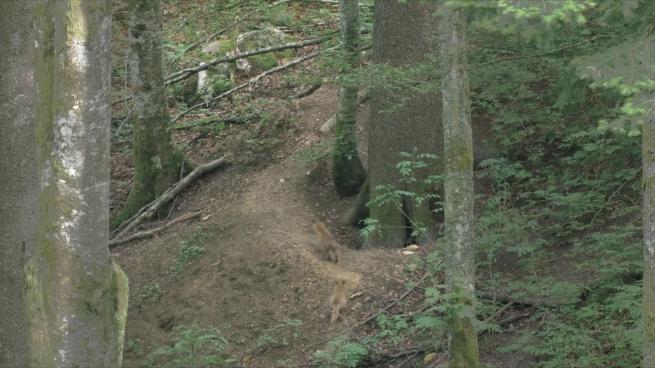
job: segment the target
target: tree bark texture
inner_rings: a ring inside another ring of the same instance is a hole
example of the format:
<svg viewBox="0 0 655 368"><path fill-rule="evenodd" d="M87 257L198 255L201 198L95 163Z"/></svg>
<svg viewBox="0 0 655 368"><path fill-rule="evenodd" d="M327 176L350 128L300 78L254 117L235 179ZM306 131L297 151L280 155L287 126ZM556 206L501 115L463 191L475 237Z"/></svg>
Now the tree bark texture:
<svg viewBox="0 0 655 368"><path fill-rule="evenodd" d="M367 179L362 185L361 189L352 205L346 213L343 218L342 224L343 223L347 225L358 227L361 227L362 223L361 222L366 219L369 215L369 208L366 206L370 199L370 186Z"/></svg>
<svg viewBox="0 0 655 368"><path fill-rule="evenodd" d="M392 91L377 87L371 90L371 108L369 125L369 179L372 197L376 197L375 190L378 186L388 184L398 187L400 177L395 164L401 161L400 152L432 153L442 156L441 111L438 94L408 89ZM410 0L405 3L389 0L375 1L374 14L373 53L373 63L386 64L397 67L411 67L426 61L438 52L438 43L436 38L437 22L434 16L436 8L436 3L414 0ZM406 200L401 211L395 206L371 207L370 217L378 221L382 232L369 237L367 243L375 246L400 247L405 245L408 232L405 214L428 229L427 234L416 241L420 243L431 242L436 236L436 224L427 200L419 207ZM402 188L420 193L433 192L434 187ZM425 171L416 172L419 184L428 175L437 173Z"/></svg>
<svg viewBox="0 0 655 368"><path fill-rule="evenodd" d="M43 0L35 2L34 18L36 29L34 68L37 96L35 123L36 141L36 171L39 183L34 193L36 204L36 239L26 247L28 259L25 268L25 301L31 349L30 367L118 367L121 363L128 293L126 276L112 261L108 250L110 105L111 59L111 8L109 0L84 1L70 0Z"/></svg>
<svg viewBox="0 0 655 368"><path fill-rule="evenodd" d="M335 130L336 137L334 146L333 175L334 184L337 192L340 196L351 196L359 191L365 179L366 174L358 154L356 137L355 133L358 104L357 97L357 87L351 82L346 81L341 83L339 88L337 116ZM345 57L347 66L344 71L345 75L359 67L359 40L360 36L359 23L359 6L358 1L348 0L340 0L341 30L342 50Z"/></svg>
<svg viewBox="0 0 655 368"><path fill-rule="evenodd" d="M175 149L172 140L172 128L168 112L162 66L161 15L161 0L130 0L128 4L129 18L130 72L135 104L136 121L134 125L134 185L122 210L112 223L112 228L134 215L142 207L152 201L180 178L180 170L185 164L182 154Z"/></svg>
<svg viewBox="0 0 655 368"><path fill-rule="evenodd" d="M449 368L475 368L480 366L477 337L477 333L474 326L475 314L475 254L473 245L474 227L473 154L469 83L467 74L465 24L460 10L450 10L444 4L441 35L443 39L441 47L440 58L442 65L442 96L445 172L445 227L447 247L446 257L447 262L446 275L449 292L457 297L452 301L457 304L449 317Z"/></svg>
<svg viewBox="0 0 655 368"><path fill-rule="evenodd" d="M0 15L0 45L3 45L3 51L0 55L0 158L0 241L0 367L29 367L29 339L24 304L23 292L25 288L24 276L25 248L34 243L34 230L36 226L36 204L34 197L37 187L36 163L34 117L33 103L35 98L33 84L34 72L32 47L34 42L32 30L32 9L33 3L25 1L9 1L2 4Z"/></svg>
<svg viewBox="0 0 655 368"><path fill-rule="evenodd" d="M643 217L642 221L644 246L643 298L643 308L642 312L644 328L643 337L643 367L655 367L655 361L655 118L652 113L642 127L643 204Z"/></svg>

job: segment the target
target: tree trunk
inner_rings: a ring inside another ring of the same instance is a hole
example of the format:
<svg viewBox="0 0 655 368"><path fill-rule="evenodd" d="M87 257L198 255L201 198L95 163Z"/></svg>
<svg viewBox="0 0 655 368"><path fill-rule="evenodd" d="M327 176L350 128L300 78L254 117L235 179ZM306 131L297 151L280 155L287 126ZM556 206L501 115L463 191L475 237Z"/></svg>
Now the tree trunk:
<svg viewBox="0 0 655 368"><path fill-rule="evenodd" d="M440 104L435 103L439 98L437 93L412 90L408 88L391 91L374 86L371 92L371 109L369 127L369 177L371 197L376 197L376 188L381 185L392 185L398 188L400 176L395 164L401 160L400 152L432 153L440 156L442 151L441 124L438 119L441 115ZM374 3L373 62L379 64L387 63L396 67L412 67L420 63L429 61L428 57L437 54L435 10L436 3L416 0L410 0L405 3L381 0ZM421 243L431 242L436 236L436 224L427 200L420 207L406 201L399 208L393 205L373 207L370 211L370 217L379 223L381 232L370 236L366 243L377 246L400 247L405 245L408 234L406 223L416 222L427 228L427 235L415 240ZM416 188L401 188L421 193L433 192L434 188L424 186ZM416 172L419 184L427 175L436 173L425 171Z"/></svg>
<svg viewBox="0 0 655 368"><path fill-rule="evenodd" d="M457 304L451 311L449 317L449 368L475 368L480 366L476 330L474 325L475 313L475 254L473 246L474 197L473 186L473 155L469 85L467 73L465 24L460 10L451 10L444 5L441 34L443 38L440 55L443 79L442 96L445 172L445 227L447 246L447 264L446 275L449 292L457 297L452 301Z"/></svg>
<svg viewBox="0 0 655 368"><path fill-rule="evenodd" d="M643 284L643 309L642 313L644 326L643 345L643 367L655 367L655 361L655 120L651 109L651 114L642 127L643 204L643 217L644 261Z"/></svg>
<svg viewBox="0 0 655 368"><path fill-rule="evenodd" d="M130 16L129 21L130 68L132 88L134 93L136 120L134 126L134 185L122 210L112 223L113 228L134 215L140 208L149 203L162 193L173 183L179 180L181 168L185 165L183 155L175 149L172 140L172 128L167 108L166 95L162 67L161 14L160 0L129 0L128 7Z"/></svg>
<svg viewBox="0 0 655 368"><path fill-rule="evenodd" d="M22 1L10 1L3 4L0 14L0 43L3 47L3 51L0 55L0 158L0 241L0 367L29 367L29 341L23 294L25 287L23 267L24 268L25 247L34 242L34 236L36 209L34 198L37 188L36 164L34 117L33 103L35 98L33 84L34 72L33 65L32 2Z"/></svg>
<svg viewBox="0 0 655 368"><path fill-rule="evenodd" d="M38 99L35 107L36 157L35 171L39 182L33 196L36 205L34 239L26 243L25 288L25 303L31 354L29 367L117 367L121 364L128 291L126 275L112 261L108 250L110 102L111 62L111 1L42 0L34 3L35 42L35 79Z"/></svg>
<svg viewBox="0 0 655 368"><path fill-rule="evenodd" d="M349 196L357 193L365 180L365 171L360 160L357 150L357 142L355 132L358 103L357 98L357 87L347 80L340 83L338 107L335 131L336 136L334 149L333 172L333 179L337 193L341 196ZM348 0L340 0L341 30L342 48L347 65L344 71L346 77L349 72L357 69L359 65L359 31L359 6L358 1Z"/></svg>
<svg viewBox="0 0 655 368"><path fill-rule="evenodd" d="M343 218L342 223L346 225L354 226L358 227L362 226L361 221L365 219L369 216L369 208L366 206L370 199L370 186L367 179L362 185L361 189L356 198L353 204L346 213Z"/></svg>

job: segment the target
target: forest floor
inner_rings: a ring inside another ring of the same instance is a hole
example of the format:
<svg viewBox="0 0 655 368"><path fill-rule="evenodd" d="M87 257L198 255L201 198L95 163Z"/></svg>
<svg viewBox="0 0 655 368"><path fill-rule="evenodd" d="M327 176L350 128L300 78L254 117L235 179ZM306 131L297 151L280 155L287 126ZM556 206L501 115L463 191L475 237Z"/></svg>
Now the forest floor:
<svg viewBox="0 0 655 368"><path fill-rule="evenodd" d="M312 165L298 157L298 153L323 139L317 129L333 114L336 104L334 88L323 88L301 101L301 109L292 119L294 133L272 151L261 151L258 157L268 163L252 168L247 165L251 160L242 157L226 169L209 175L178 199L171 218L199 208L203 211L202 219L172 226L154 239L133 242L117 248L113 254L130 278L130 305L126 341L137 341L147 348L170 344L169 332L177 325L216 326L230 342L230 350L248 367L294 366L306 360L330 338L345 333L347 324L353 325L375 312L404 293L404 284L415 276L402 271L409 258L398 250L367 249L358 251L346 249L339 268L318 259L309 242L315 239L311 222L324 221L343 245L352 245L356 234L355 230L340 225L338 219L350 205L351 199L341 199L335 194L329 176L310 180L307 174ZM349 295L355 295L344 315L346 321L330 328L328 299L336 276L347 278ZM202 247L202 254L194 261L176 271L185 247ZM136 367L143 363L138 354L127 349L125 356L125 367ZM285 322L291 320L302 321L297 327ZM115 170L127 174L129 170ZM205 149L198 144L194 149Z"/></svg>
<svg viewBox="0 0 655 368"><path fill-rule="evenodd" d="M230 343L228 351L247 367L293 367L308 364L316 350L323 348L330 338L341 335L357 338L370 334L374 326L352 328L395 301L407 291L407 286L420 278L421 272L408 272L418 255L429 253L429 249L418 249L415 256L403 254L402 249L355 249L356 229L341 224L340 219L355 199L337 197L328 173L318 177L306 175L316 163L302 159L303 154L330 141L331 134L322 134L318 129L336 110L336 88L327 85L301 100L299 111L295 112L286 130L280 133L278 144L252 150L243 141L256 124L233 126L219 133L177 131L176 141L192 159L202 163L229 151L231 165L202 179L176 199L169 218L174 218L191 211L202 210L203 216L170 227L152 239L136 241L114 248L113 255L131 280L124 367L142 367L146 353L157 347L170 345L175 326L216 326ZM484 362L497 367L525 367L524 356L497 353L496 348L515 337L517 328L529 328L537 322L523 319L507 325L504 333L483 336L481 348ZM315 237L310 224L323 220L345 248L340 268L318 259L310 244ZM330 327L330 310L327 302L337 276L348 279L349 305L342 321ZM119 183L129 181L131 173L128 155L114 151L112 176L116 184L113 201L118 202L124 194ZM395 314L420 310L427 285L423 284L413 290L389 310ZM366 141L359 126L361 149L365 159ZM528 306L507 310L508 315L524 313ZM362 106L358 121L366 122L367 107ZM390 361L370 366L402 366ZM404 346L396 346L395 355L402 356ZM429 351L414 356L417 362Z"/></svg>
<svg viewBox="0 0 655 368"><path fill-rule="evenodd" d="M176 129L173 136L177 145L193 163L202 164L227 154L230 165L202 178L175 199L166 218L146 225L149 229L193 211L202 211L202 215L169 227L154 238L126 243L111 250L131 281L124 361L126 368L144 367L149 352L172 344L181 327L216 327L229 343L228 352L245 367L310 367L315 351L325 349L327 341L341 335L357 341L382 331L375 323L360 324L393 303L388 315L411 315L424 307L425 291L444 280L422 278L426 270L419 266L434 249L420 247L410 253L403 249L356 249L357 230L340 221L355 199L337 197L328 170L316 170L317 175L307 175L317 164L316 158L332 146L333 133L320 133L319 128L336 110L336 87L327 84L300 100L300 106L283 129L257 134L259 124L253 121L241 124L216 124L190 129ZM574 304L599 277L598 269L578 267L580 254L568 253L567 245L553 244L527 263L511 252L500 252L489 263L479 259L478 286L483 301L478 310L482 320L493 316L501 331L481 334L481 359L485 367L520 368L532 366L534 359L524 354L501 351L526 332L540 328L549 312L537 313L538 308ZM433 351L439 359L444 353L444 336L433 336L434 346L417 348L411 332L396 340L388 335L378 347L376 360L369 367L430 367L421 361ZM115 214L127 195L133 173L127 128L112 138L112 210ZM243 104L270 112L294 92L288 90L282 77L272 76L248 98L237 97L223 108L228 115L245 109ZM315 238L311 224L323 220L344 247L340 268L319 259L310 244ZM347 278L349 301L342 320L331 327L328 300L336 277ZM366 104L360 107L358 133L360 154L366 163L367 140L364 131L368 110ZM175 29L184 12L171 3L167 7L167 24ZM126 49L125 26L115 39L116 50ZM122 95L126 94L121 77L115 77L115 90ZM485 193L484 179L476 181L476 192ZM200 113L185 117L185 122L205 116ZM311 63L303 72L312 75ZM199 16L196 20L211 20L209 16ZM115 60L124 60L118 53Z"/></svg>

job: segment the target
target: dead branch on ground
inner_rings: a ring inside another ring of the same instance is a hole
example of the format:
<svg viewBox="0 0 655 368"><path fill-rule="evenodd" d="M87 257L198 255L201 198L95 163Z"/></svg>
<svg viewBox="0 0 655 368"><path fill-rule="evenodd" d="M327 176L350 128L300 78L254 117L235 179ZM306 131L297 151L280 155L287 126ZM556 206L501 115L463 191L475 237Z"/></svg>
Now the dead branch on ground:
<svg viewBox="0 0 655 368"><path fill-rule="evenodd" d="M174 84L210 67L217 64L231 62L240 59L261 54L284 50L301 48L306 46L318 44L326 40L330 36L323 36L325 37L311 39L299 42L289 43L280 45L265 47L260 49L248 51L238 54L213 59L209 61L200 63L197 67L189 68L181 70L167 77L165 81L166 85Z"/></svg>
<svg viewBox="0 0 655 368"><path fill-rule="evenodd" d="M292 97L295 99L300 99L306 97L310 95L320 88L322 86L322 82L318 82L313 84L297 93L297 94Z"/></svg>
<svg viewBox="0 0 655 368"><path fill-rule="evenodd" d="M227 125L228 124L243 124L257 118L259 114L251 114L244 116L230 116L223 119L202 119L189 122L185 124L178 125L174 125L173 129L177 130L188 129L197 127L210 125L223 123Z"/></svg>
<svg viewBox="0 0 655 368"><path fill-rule="evenodd" d="M267 76L281 71L296 65L314 58L320 55L320 51L317 51L302 57L297 58L284 65L278 66L268 70L233 88L212 98L208 101L197 104L178 114L170 123L174 123L187 114L203 106L208 105L220 99L230 95L255 83Z"/></svg>
<svg viewBox="0 0 655 368"><path fill-rule="evenodd" d="M198 212L193 212L182 215L174 219L159 227L153 229L135 233L127 237L120 239L115 239L109 242L109 249L116 247L118 245L129 242L135 240L153 237L153 236L167 228L177 223L191 219L199 216L203 213L200 211L196 211Z"/></svg>
<svg viewBox="0 0 655 368"><path fill-rule="evenodd" d="M118 240L130 231L134 229L144 221L153 217L159 209L171 200L178 194L203 175L227 164L226 155L216 160L210 162L206 164L200 165L185 177L179 181L166 191L157 199L149 205L143 208L139 211L141 214L137 216L130 222L113 238L111 242Z"/></svg>
<svg viewBox="0 0 655 368"><path fill-rule="evenodd" d="M258 8L244 15L243 16L224 28L208 36L201 40L197 41L193 43L188 46L183 50L182 55L202 44L210 41L216 37L224 33L237 25L251 16L264 10L266 8ZM290 0L280 0L265 7L267 8L271 8L280 4L288 2Z"/></svg>
<svg viewBox="0 0 655 368"><path fill-rule="evenodd" d="M325 36L294 43L290 43L253 50L230 56L217 58L211 60L207 62L202 62L196 67L184 69L172 74L165 78L165 85L167 86L186 79L195 74L207 69L216 64L225 63L252 56L289 49L295 49L311 45L319 44L331 36L332 32ZM112 106L129 101L133 98L133 96L129 96L112 103Z"/></svg>
<svg viewBox="0 0 655 368"><path fill-rule="evenodd" d="M351 329L355 329L360 327L375 319L381 314L385 312L402 300L414 290L417 286L421 284L424 279L429 275L426 272L420 279L416 281L416 283L397 299L373 315L361 322L351 328Z"/></svg>

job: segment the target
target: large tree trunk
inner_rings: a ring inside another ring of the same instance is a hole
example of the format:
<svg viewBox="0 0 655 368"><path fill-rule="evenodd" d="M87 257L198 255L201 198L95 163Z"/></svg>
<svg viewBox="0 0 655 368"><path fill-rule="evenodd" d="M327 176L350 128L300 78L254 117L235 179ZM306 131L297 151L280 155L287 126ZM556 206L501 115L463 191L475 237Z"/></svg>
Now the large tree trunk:
<svg viewBox="0 0 655 368"><path fill-rule="evenodd" d="M0 16L0 45L3 45L3 51L0 55L0 315L0 367L29 367L29 341L23 294L25 287L23 268L26 244L32 244L34 240L36 205L34 197L37 187L36 163L34 119L34 95L33 80L34 76L33 63L32 13L33 3L26 1L8 1L2 5Z"/></svg>
<svg viewBox="0 0 655 368"><path fill-rule="evenodd" d="M121 212L113 221L112 227L116 226L132 216L141 208L156 198L180 178L180 170L185 164L182 154L175 149L172 140L172 128L167 108L165 87L162 66L161 18L161 0L128 0L129 18L130 72L135 104L136 120L134 126L134 185Z"/></svg>
<svg viewBox="0 0 655 368"><path fill-rule="evenodd" d="M376 196L376 187L389 184L398 187L400 177L395 163L401 161L400 152L432 153L441 156L442 148L440 115L441 111L437 93L431 92L421 92L409 89L389 91L376 86L371 92L371 107L369 133L369 180L372 198ZM436 3L416 0L410 0L405 3L383 0L375 2L374 17L373 52L373 62L379 64L387 63L397 67L411 67L427 61L429 57L437 53L437 42L435 38L437 23L434 16ZM427 234L417 240L421 243L431 242L436 236L436 226L428 201L424 202L420 207L406 200L401 209L393 205L370 208L370 217L379 223L381 232L369 237L368 243L375 246L402 247L405 243L408 235L407 223L416 222L428 228ZM432 192L434 188L421 186L417 188L405 188L419 193ZM416 173L419 184L427 175L436 173L425 170Z"/></svg>
<svg viewBox="0 0 655 368"><path fill-rule="evenodd" d="M643 312L642 310L644 328L643 341L643 367L655 367L655 361L655 119L652 112L642 127L643 204L643 219L644 261L643 284Z"/></svg>
<svg viewBox="0 0 655 368"><path fill-rule="evenodd" d="M112 262L108 248L109 168L111 53L111 16L110 1L43 0L36 3L35 16L35 77L38 99L35 107L36 155L36 174L39 182L32 198L36 202L34 240L24 242L28 259L25 266L26 289L24 298L30 341L31 358L28 367L119 367L121 362L127 303L127 279L119 267ZM34 146L25 146L25 151L30 152Z"/></svg>
<svg viewBox="0 0 655 368"><path fill-rule="evenodd" d="M466 52L465 24L460 10L450 10L444 5L444 15L442 21L442 42L440 55L443 80L442 96L445 172L445 227L447 246L446 256L447 260L446 276L449 292L458 296L453 302L457 303L458 308L454 308L449 317L449 368L475 368L480 366L476 330L474 325L475 313L475 254L473 246L474 197L473 186L473 151L470 106L470 95L467 71Z"/></svg>
<svg viewBox="0 0 655 368"><path fill-rule="evenodd" d="M334 184L338 194L342 196L349 196L357 193L365 180L365 172L358 154L356 137L355 132L358 103L357 98L357 87L347 80L341 82L338 98L339 98L335 132L336 136L334 150L333 173ZM350 0L340 0L341 30L342 48L347 65L344 71L346 77L350 71L358 69L359 64L359 40L360 36L359 23L359 6L358 1Z"/></svg>

